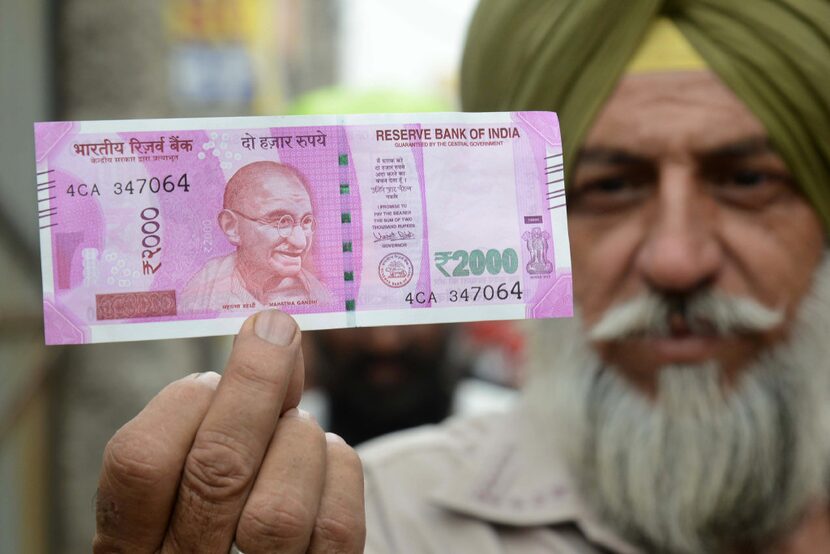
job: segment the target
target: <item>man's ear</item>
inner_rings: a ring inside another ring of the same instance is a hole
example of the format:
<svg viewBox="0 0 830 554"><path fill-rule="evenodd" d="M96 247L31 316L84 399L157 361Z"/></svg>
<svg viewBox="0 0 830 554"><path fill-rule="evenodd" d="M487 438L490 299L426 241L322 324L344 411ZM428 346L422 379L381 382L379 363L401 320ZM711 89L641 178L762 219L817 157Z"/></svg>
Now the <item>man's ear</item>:
<svg viewBox="0 0 830 554"><path fill-rule="evenodd" d="M241 241L239 234L239 220L236 214L227 209L223 209L218 215L218 224L225 234L228 241L237 247Z"/></svg>

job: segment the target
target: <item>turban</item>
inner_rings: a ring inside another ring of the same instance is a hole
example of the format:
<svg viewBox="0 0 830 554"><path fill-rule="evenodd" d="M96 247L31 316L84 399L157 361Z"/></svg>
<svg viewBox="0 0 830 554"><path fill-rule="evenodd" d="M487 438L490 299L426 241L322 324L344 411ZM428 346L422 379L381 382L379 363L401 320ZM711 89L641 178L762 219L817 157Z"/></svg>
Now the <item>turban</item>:
<svg viewBox="0 0 830 554"><path fill-rule="evenodd" d="M463 109L470 111L548 110L559 112L566 162L574 157L591 124L656 20L663 17L671 21L701 58L761 121L802 189L826 225L830 229L830 2L823 0L482 0L470 24L461 70L461 92Z"/></svg>

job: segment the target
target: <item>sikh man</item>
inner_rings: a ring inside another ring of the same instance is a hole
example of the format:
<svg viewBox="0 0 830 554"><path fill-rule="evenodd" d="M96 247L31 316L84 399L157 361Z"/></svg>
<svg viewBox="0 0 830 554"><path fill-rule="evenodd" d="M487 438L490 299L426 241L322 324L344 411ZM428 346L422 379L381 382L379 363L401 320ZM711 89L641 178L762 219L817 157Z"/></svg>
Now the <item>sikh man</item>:
<svg viewBox="0 0 830 554"><path fill-rule="evenodd" d="M315 225L311 202L305 177L292 166L271 161L260 161L247 164L238 170L229 180L225 190L222 209L217 216L218 223L230 244L236 247L234 252L208 261L191 279L183 290L180 304L186 311L216 311L228 305L263 306L289 300L310 300L321 303L330 301L328 290L304 265L309 257Z"/></svg>
<svg viewBox="0 0 830 554"><path fill-rule="evenodd" d="M830 207L830 5L824 0L629 0L483 0L471 23L462 69L462 103L467 110L552 109L560 114L569 172L569 219L578 320L571 325L544 324L537 329L536 370L519 408L507 415L457 420L378 440L358 455L336 436L324 436L306 416L296 410L303 372L297 328L285 314L265 311L243 324L223 377L211 373L171 384L113 438L106 451L99 489L96 552L226 552L233 542L244 552L364 552L371 553L802 553L830 552L830 505L827 498L830 433L830 263L827 252Z"/></svg>

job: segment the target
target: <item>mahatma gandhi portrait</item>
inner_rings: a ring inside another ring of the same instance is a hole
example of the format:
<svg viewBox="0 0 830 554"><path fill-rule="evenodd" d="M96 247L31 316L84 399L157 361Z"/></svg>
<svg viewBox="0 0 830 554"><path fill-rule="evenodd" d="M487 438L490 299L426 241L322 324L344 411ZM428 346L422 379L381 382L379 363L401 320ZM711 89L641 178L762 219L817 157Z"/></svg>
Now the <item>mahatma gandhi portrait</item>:
<svg viewBox="0 0 830 554"><path fill-rule="evenodd" d="M294 167L276 162L262 161L248 164L239 169L229 180L224 193L223 208L218 215L218 223L229 242L236 247L234 252L208 261L191 279L182 293L180 304L187 311L215 310L228 306L265 306L295 300L327 302L330 296L328 290L307 268L315 227L315 222L308 184L304 176Z"/></svg>

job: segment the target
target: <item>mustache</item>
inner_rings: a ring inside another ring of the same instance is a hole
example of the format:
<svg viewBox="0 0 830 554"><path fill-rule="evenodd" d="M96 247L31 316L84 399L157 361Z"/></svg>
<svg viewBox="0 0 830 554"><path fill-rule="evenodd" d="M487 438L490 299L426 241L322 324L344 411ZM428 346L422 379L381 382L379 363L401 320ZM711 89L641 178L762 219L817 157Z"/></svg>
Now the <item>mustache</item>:
<svg viewBox="0 0 830 554"><path fill-rule="evenodd" d="M672 335L672 321L681 318L686 329L693 334L716 335L762 332L772 330L783 322L785 315L784 310L770 308L748 297L736 296L710 290L705 290L685 296L668 296L653 292L643 294L610 308L589 331L589 338L594 341L614 341L642 335L663 337Z"/></svg>

